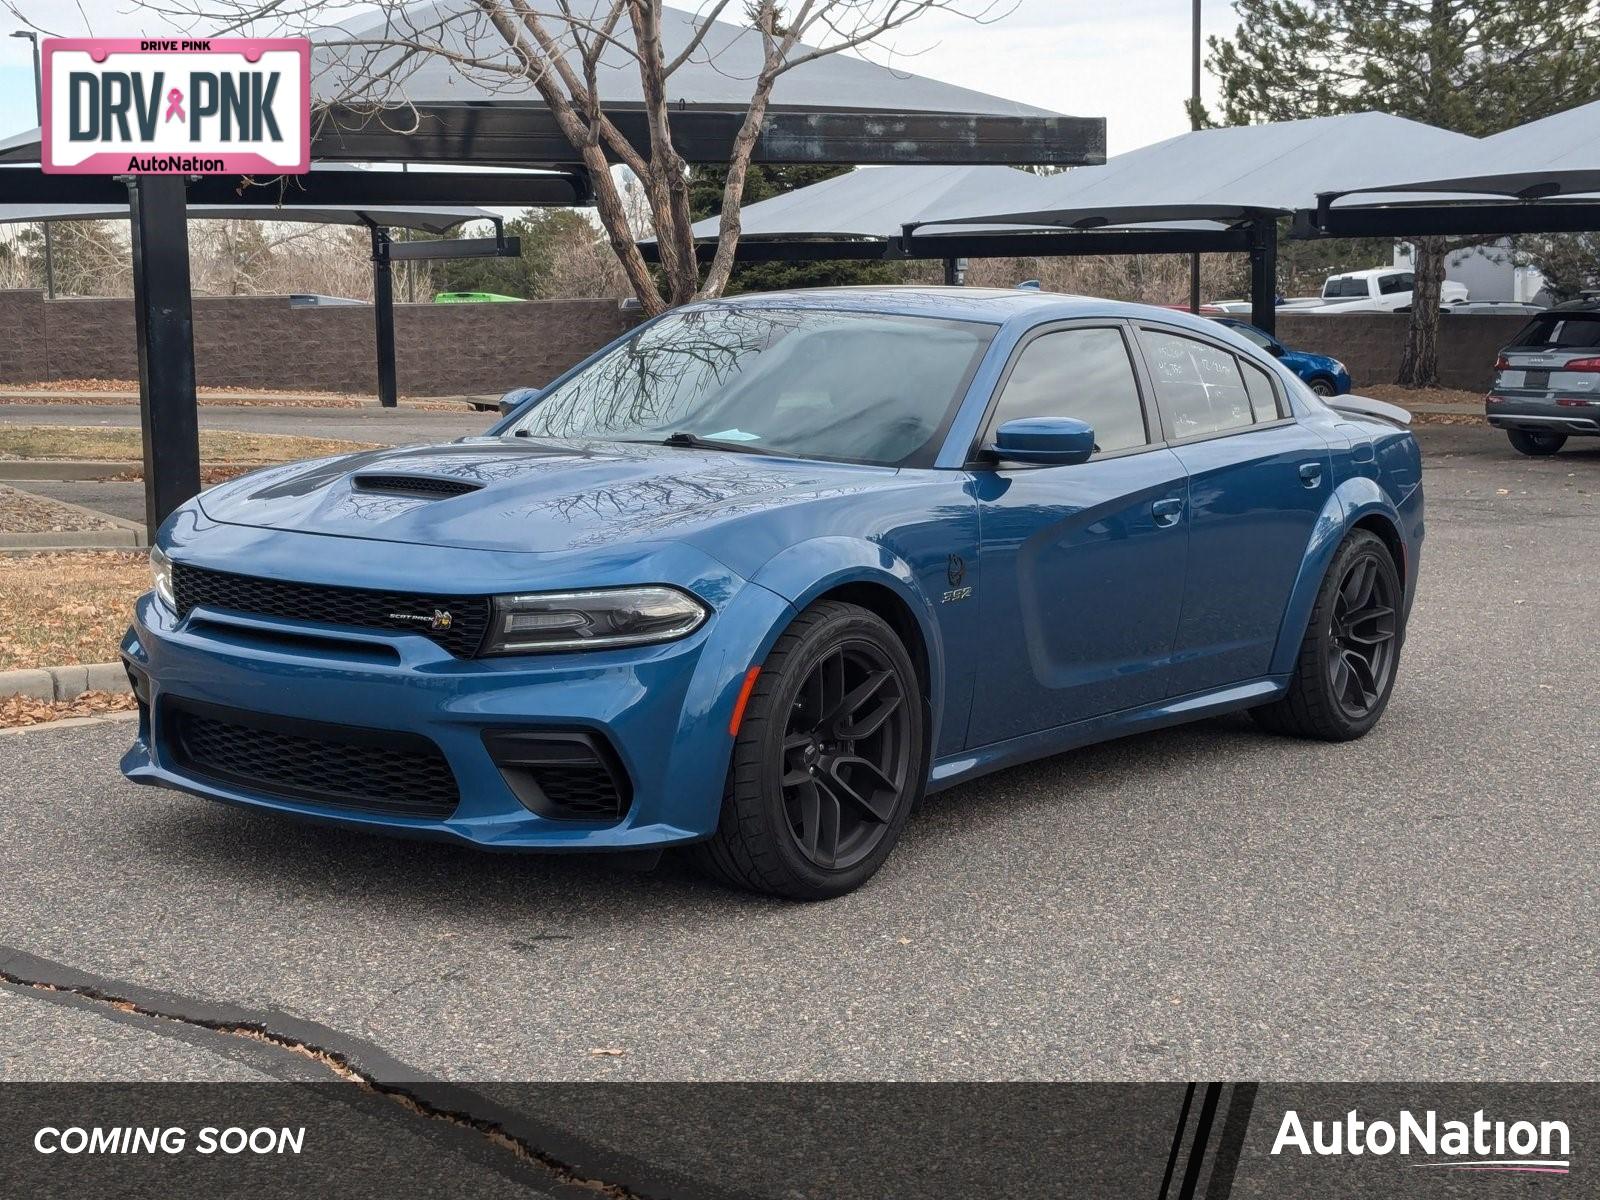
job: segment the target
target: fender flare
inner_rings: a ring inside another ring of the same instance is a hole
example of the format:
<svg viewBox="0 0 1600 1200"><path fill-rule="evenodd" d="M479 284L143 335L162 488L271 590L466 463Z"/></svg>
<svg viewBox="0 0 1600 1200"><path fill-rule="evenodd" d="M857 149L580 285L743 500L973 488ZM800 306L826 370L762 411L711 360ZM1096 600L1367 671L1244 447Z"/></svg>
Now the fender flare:
<svg viewBox="0 0 1600 1200"><path fill-rule="evenodd" d="M1288 675L1293 671L1317 596L1333 557L1349 532L1359 522L1375 514L1388 522L1400 538L1403 522L1394 504L1373 479L1357 475L1342 482L1325 503L1314 524L1283 618L1269 669L1271 675Z"/></svg>
<svg viewBox="0 0 1600 1200"><path fill-rule="evenodd" d="M926 658L930 731L936 736L943 713L946 669L944 650L933 603L921 586L911 565L884 545L862 538L835 535L813 538L784 549L764 564L749 581L783 597L792 608L783 622L773 627L761 644L759 658L764 658L795 616L828 592L851 583L878 585L896 596L915 621Z"/></svg>

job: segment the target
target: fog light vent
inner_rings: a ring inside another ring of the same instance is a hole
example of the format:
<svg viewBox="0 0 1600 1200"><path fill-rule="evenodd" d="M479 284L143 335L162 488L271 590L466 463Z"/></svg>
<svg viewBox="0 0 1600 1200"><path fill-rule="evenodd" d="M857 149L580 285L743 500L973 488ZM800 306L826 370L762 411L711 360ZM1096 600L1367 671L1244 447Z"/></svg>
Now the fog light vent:
<svg viewBox="0 0 1600 1200"><path fill-rule="evenodd" d="M632 799L628 777L612 748L602 736L586 731L539 731L487 732L484 738L488 752L518 800L532 812L551 819L602 822L618 821L626 812Z"/></svg>

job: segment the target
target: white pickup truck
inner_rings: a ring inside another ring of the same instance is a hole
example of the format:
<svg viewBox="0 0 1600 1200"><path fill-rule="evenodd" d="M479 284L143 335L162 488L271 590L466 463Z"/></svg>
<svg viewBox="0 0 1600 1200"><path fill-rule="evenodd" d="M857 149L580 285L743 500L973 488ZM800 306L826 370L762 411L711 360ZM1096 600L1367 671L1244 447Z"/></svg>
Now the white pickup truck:
<svg viewBox="0 0 1600 1200"><path fill-rule="evenodd" d="M1411 270L1397 268L1379 268L1329 276L1324 282L1320 305L1296 311L1320 313L1358 313L1393 312L1409 308L1413 298L1414 276ZM1466 302L1469 298L1468 288L1460 283L1446 279L1441 286L1441 305L1447 307Z"/></svg>

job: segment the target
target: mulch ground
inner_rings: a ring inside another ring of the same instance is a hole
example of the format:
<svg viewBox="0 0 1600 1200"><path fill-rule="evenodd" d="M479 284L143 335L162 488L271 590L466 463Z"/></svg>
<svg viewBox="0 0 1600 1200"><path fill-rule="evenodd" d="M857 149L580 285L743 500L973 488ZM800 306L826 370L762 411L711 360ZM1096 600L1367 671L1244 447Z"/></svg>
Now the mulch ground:
<svg viewBox="0 0 1600 1200"><path fill-rule="evenodd" d="M120 528L115 522L97 514L89 514L47 498L0 485L0 533L38 533L113 530Z"/></svg>

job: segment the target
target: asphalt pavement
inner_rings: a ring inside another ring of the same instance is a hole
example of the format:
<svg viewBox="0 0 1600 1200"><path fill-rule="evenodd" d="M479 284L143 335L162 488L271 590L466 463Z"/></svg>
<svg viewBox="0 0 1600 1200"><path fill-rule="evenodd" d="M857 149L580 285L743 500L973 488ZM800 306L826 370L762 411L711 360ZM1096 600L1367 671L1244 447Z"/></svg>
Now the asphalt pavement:
<svg viewBox="0 0 1600 1200"><path fill-rule="evenodd" d="M122 783L115 767L131 729L115 723L0 738L0 943L92 978L108 997L138 988L306 1023L377 1048L417 1074L456 1080L1594 1079L1600 1072L1596 779L1600 777L1593 632L1600 623L1600 445L1531 461L1482 427L1422 426L1429 516L1421 589L1391 708L1370 737L1338 746L1267 736L1239 717L1113 742L999 774L931 798L878 879L857 895L804 907L724 891L672 865L636 875L591 858L500 856L316 827ZM85 1014L0 1017L0 1062L10 1078L204 1073L206 1060L173 1059L157 1045L75 1033ZM13 988L0 1014L52 1002ZM218 1060L217 1078L257 1066Z"/></svg>

